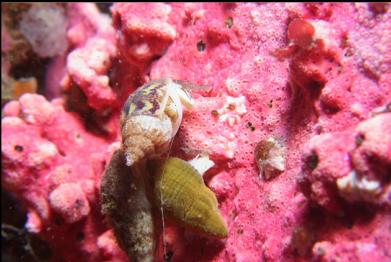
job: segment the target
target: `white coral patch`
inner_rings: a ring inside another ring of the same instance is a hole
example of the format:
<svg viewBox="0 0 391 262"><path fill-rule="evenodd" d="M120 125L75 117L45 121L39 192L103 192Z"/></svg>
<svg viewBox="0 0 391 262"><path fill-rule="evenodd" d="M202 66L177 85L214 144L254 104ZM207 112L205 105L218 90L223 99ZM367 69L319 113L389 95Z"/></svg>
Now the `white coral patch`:
<svg viewBox="0 0 391 262"><path fill-rule="evenodd" d="M55 144L52 143L47 141L48 142L43 142L38 144L37 147L37 151L33 152L29 154L29 157L32 162L37 165L44 163L46 160L51 158L57 155L58 154L58 150Z"/></svg>
<svg viewBox="0 0 391 262"><path fill-rule="evenodd" d="M361 200L372 201L381 191L381 182L374 180L370 181L365 177L359 177L355 171L351 171L347 176L342 177L337 180L337 186L342 196L346 199L350 201Z"/></svg>
<svg viewBox="0 0 391 262"><path fill-rule="evenodd" d="M318 20L314 20L309 22L315 27L315 32L313 38L315 40L320 39L318 40L323 40L323 41L325 45L325 49L330 49L328 48L338 46L336 34L335 30L331 27L330 23L323 21Z"/></svg>
<svg viewBox="0 0 391 262"><path fill-rule="evenodd" d="M25 228L31 233L38 233L42 231L42 221L38 214L34 211L29 211L27 214L27 221L25 225Z"/></svg>
<svg viewBox="0 0 391 262"><path fill-rule="evenodd" d="M140 58L141 58L151 55L151 51L149 46L148 43L144 43L146 42L139 44L133 47L133 51L134 55Z"/></svg>
<svg viewBox="0 0 391 262"><path fill-rule="evenodd" d="M209 155L201 155L203 154L199 155L193 159L188 161L188 163L192 165L199 173L201 176L208 170L212 167L213 167L215 163L211 160L209 159Z"/></svg>
<svg viewBox="0 0 391 262"><path fill-rule="evenodd" d="M222 108L220 108L217 112L219 116L219 121L223 122L227 122L230 126L232 126L240 122L241 116L247 112L246 105L245 106L246 98L243 96L235 97L227 96L224 104Z"/></svg>

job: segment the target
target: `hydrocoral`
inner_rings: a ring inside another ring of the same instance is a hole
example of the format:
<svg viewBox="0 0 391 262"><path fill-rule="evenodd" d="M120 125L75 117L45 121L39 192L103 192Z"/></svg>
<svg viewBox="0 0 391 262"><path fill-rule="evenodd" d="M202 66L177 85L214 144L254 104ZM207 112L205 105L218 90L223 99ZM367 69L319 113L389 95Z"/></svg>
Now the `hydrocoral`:
<svg viewBox="0 0 391 262"><path fill-rule="evenodd" d="M390 50L388 29L391 17L389 8L379 9L365 3L294 4L274 3L186 3L152 4L119 4L113 6L114 27L102 17L92 4L69 4L68 14L73 30L74 41L70 49L81 62L72 65L72 56L67 54L65 86L70 89L76 86L82 91L89 109L110 119L111 123L118 123L118 110L130 92L147 80L165 77L185 80L207 88L192 90L196 103L194 110L185 114L182 125L174 142L172 154L188 160L205 150L216 164L204 177L206 182L215 193L229 228L229 236L224 243L209 240L177 228L170 237L170 254L174 260L249 261L285 261L316 259L331 260L335 254L343 261L364 259L370 250L380 262L389 260L389 181L389 137L389 112L378 113L377 107L386 108L391 99L390 67L388 61ZM39 178L55 167L59 157L51 145L41 152L50 155L43 167L30 166L28 151L19 152L23 160L7 162L7 158L16 154L15 141L20 141L20 131L11 129L13 121L22 124L26 147L40 152L36 143L46 141L43 135L60 133L54 144L69 155L69 169L90 169L93 164L85 164L92 154L105 154L97 159L109 159L115 146L109 147L111 141L92 134L82 126L75 127L90 143L81 145L71 141L65 123L59 126L66 131L41 132L50 128L37 123L46 119L47 111L38 110L37 121L27 126L28 114L3 119L3 170L8 190L16 192L42 223L42 229L70 230L71 234L56 234L51 242L55 247L55 253L65 258L74 254L100 252L106 257L122 259L111 235L98 212L97 193L85 193L91 211L85 216L86 208L79 213L80 220L74 224L55 225L49 200L48 182ZM271 137L281 137L284 142L286 170L267 182L260 178L254 153L256 144ZM299 18L311 30L304 30L304 43L288 32L289 24ZM362 197L369 191L362 191L365 181L378 181L381 191L370 198ZM55 236L64 235L75 238L79 226L83 228L85 239L78 245L68 239L64 242ZM103 171L103 160L97 169L76 174L96 174L88 177L96 186ZM284 57L276 57L276 50L289 46L289 41L296 43L296 47ZM104 57L91 67L88 63L90 56L103 51ZM61 109L57 119L73 123L72 117ZM93 82L108 76L110 81L100 85ZM240 103L239 107L230 106L228 97ZM27 202L31 194L39 194L34 203ZM115 141L119 129L109 128ZM22 108L14 101L7 110ZM81 176L65 183L82 183ZM30 109L46 104L42 99ZM215 113L221 112L228 117L223 119ZM16 176L28 173L28 169L34 176ZM58 213L66 217L69 209ZM100 41L104 41L100 49L95 46ZM161 35L156 24L164 28ZM47 212L50 220L42 220ZM98 120L102 126L108 124L102 120ZM43 237L50 233L41 231Z"/></svg>

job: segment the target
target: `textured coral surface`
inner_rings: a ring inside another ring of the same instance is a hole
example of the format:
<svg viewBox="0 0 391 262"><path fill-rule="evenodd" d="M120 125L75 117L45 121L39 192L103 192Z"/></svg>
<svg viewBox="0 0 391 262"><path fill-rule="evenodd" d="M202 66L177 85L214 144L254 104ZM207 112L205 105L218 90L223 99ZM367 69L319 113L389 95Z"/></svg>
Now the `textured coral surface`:
<svg viewBox="0 0 391 262"><path fill-rule="evenodd" d="M217 165L204 175L205 182L217 196L222 214L228 225L229 235L224 241L209 239L168 222L167 234L168 250L166 257L174 261L336 261L367 261L369 255L373 261L391 261L391 227L391 11L388 4L346 3L307 4L299 3L169 3L115 4L111 7L111 16L101 13L94 4L71 3L66 5L68 51L52 59L46 74L45 97L58 97L50 101L42 95L24 95L17 101L10 102L3 108L2 129L2 187L16 195L27 211L26 229L46 240L52 251L52 261L127 261L100 209L99 190L104 168L119 145L119 112L127 96L146 81L167 77L188 81L204 87L194 89L195 108L184 113L182 124L174 140L171 155L188 160L205 151Z"/></svg>

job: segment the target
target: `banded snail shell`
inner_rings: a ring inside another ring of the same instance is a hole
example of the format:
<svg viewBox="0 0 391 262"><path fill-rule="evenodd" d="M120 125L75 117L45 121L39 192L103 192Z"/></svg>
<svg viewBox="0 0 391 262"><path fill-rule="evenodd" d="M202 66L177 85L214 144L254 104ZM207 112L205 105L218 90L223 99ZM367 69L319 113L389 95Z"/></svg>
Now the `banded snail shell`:
<svg viewBox="0 0 391 262"><path fill-rule="evenodd" d="M151 159L167 151L167 145L176 134L182 121L183 107L190 108L193 106L193 102L189 94L186 89L186 87L171 79L163 79L152 81L144 85L138 89L129 97L124 106L121 116L121 130L123 142L123 147L126 157L128 167L145 158Z"/></svg>

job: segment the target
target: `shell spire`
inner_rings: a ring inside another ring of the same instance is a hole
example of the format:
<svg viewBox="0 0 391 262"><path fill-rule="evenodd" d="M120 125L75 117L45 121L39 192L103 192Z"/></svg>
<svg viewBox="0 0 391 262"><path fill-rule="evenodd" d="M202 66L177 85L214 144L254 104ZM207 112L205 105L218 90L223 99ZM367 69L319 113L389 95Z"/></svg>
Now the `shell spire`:
<svg viewBox="0 0 391 262"><path fill-rule="evenodd" d="M123 141L123 147L126 157L126 164L130 166L147 157L148 159L153 158L167 151L169 143L176 134L181 123L184 107L190 109L194 104L193 100L184 86L170 79L163 79L152 81L144 85L138 89L129 97L124 106L121 116L121 130Z"/></svg>

